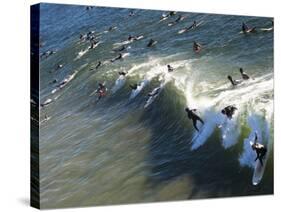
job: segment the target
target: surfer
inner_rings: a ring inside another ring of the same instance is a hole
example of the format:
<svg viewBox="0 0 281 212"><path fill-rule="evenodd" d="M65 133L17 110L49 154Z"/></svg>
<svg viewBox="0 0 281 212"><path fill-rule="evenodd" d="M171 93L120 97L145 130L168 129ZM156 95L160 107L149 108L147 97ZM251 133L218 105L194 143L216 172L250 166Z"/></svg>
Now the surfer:
<svg viewBox="0 0 281 212"><path fill-rule="evenodd" d="M54 84L58 82L58 81L59 80L55 79L49 84Z"/></svg>
<svg viewBox="0 0 281 212"><path fill-rule="evenodd" d="M116 62L114 61L119 60L123 58L123 56L120 52L119 55L116 57L112 59L111 58L111 62Z"/></svg>
<svg viewBox="0 0 281 212"><path fill-rule="evenodd" d="M148 94L149 97L155 96L155 95L159 94L160 88L162 87L158 87L156 88L152 91L149 93Z"/></svg>
<svg viewBox="0 0 281 212"><path fill-rule="evenodd" d="M126 76L127 72L122 71L117 73L120 75L121 76Z"/></svg>
<svg viewBox="0 0 281 212"><path fill-rule="evenodd" d="M98 63L95 67L96 71L102 64L102 62L100 61L98 61ZM93 69L94 68L90 69L93 70Z"/></svg>
<svg viewBox="0 0 281 212"><path fill-rule="evenodd" d="M188 118L192 120L193 121L193 125L195 129L199 132L199 130L196 125L197 121L197 120L201 122L203 125L204 123L204 121L194 112L198 110L196 109L190 109L187 107L186 106L185 110L187 113Z"/></svg>
<svg viewBox="0 0 281 212"><path fill-rule="evenodd" d="M152 39L150 39L149 44L148 42L147 47L151 47L155 45L155 44L158 42Z"/></svg>
<svg viewBox="0 0 281 212"><path fill-rule="evenodd" d="M250 79L249 75L246 74L243 70L243 68L240 68L240 72L243 79L243 80L247 80Z"/></svg>
<svg viewBox="0 0 281 212"><path fill-rule="evenodd" d="M177 19L176 18L175 23L177 23L183 20L185 17L181 15L179 15Z"/></svg>
<svg viewBox="0 0 281 212"><path fill-rule="evenodd" d="M175 11L171 11L170 13L169 11L169 16L173 16L177 13Z"/></svg>
<svg viewBox="0 0 281 212"><path fill-rule="evenodd" d="M106 89L105 84L99 83L98 86L98 90L97 88L96 92L98 95L98 100L99 100L104 96L106 95Z"/></svg>
<svg viewBox="0 0 281 212"><path fill-rule="evenodd" d="M130 11L129 14L130 17L135 15L134 11Z"/></svg>
<svg viewBox="0 0 281 212"><path fill-rule="evenodd" d="M134 41L138 39L136 38L138 37L129 35L128 40L129 41Z"/></svg>
<svg viewBox="0 0 281 212"><path fill-rule="evenodd" d="M94 40L91 42L91 44L89 48L90 49L94 49L96 46L97 48L97 46L99 42L100 41Z"/></svg>
<svg viewBox="0 0 281 212"><path fill-rule="evenodd" d="M255 139L254 143L251 144L253 150L256 151L257 156L255 160L255 162L258 158L261 164L262 167L263 165L263 161L262 161L265 155L266 155L267 149L265 146L257 142L258 140L257 134L255 131Z"/></svg>
<svg viewBox="0 0 281 212"><path fill-rule="evenodd" d="M235 106L231 105L228 106L223 109L222 109L221 113L225 115L230 119L232 119L232 117L234 114L235 110L237 110L237 108Z"/></svg>
<svg viewBox="0 0 281 212"><path fill-rule="evenodd" d="M121 47L117 49L113 49L114 52L120 52L126 50L127 47L125 45L121 46Z"/></svg>
<svg viewBox="0 0 281 212"><path fill-rule="evenodd" d="M56 68L56 70L63 68L63 65L62 64L58 64Z"/></svg>
<svg viewBox="0 0 281 212"><path fill-rule="evenodd" d="M131 84L129 85L132 90L136 90L138 86L138 84L134 83L136 84Z"/></svg>
<svg viewBox="0 0 281 212"><path fill-rule="evenodd" d="M42 106L40 107L44 107L48 105L53 102L53 100L49 98L50 99L48 99L43 103L39 104Z"/></svg>
<svg viewBox="0 0 281 212"><path fill-rule="evenodd" d="M193 44L193 48L194 52L199 53L201 51L202 47L202 45L194 41Z"/></svg>
<svg viewBox="0 0 281 212"><path fill-rule="evenodd" d="M241 83L241 81L237 80L233 80L231 76L229 74L227 77L229 81L230 81L233 86L235 86Z"/></svg>
<svg viewBox="0 0 281 212"><path fill-rule="evenodd" d="M108 32L112 31L118 28L115 26L111 26L108 28Z"/></svg>
<svg viewBox="0 0 281 212"><path fill-rule="evenodd" d="M242 32L245 33L249 33L257 31L256 30L255 31L256 27L250 28L243 22L242 25Z"/></svg>
<svg viewBox="0 0 281 212"><path fill-rule="evenodd" d="M169 72L173 72L174 70L174 68L170 65L169 64L167 65L168 71Z"/></svg>

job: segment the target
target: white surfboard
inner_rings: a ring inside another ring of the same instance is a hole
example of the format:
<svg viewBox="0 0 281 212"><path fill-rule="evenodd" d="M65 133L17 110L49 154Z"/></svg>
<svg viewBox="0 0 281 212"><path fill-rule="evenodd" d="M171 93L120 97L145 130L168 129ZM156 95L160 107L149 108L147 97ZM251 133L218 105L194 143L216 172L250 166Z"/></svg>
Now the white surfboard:
<svg viewBox="0 0 281 212"><path fill-rule="evenodd" d="M255 161L255 166L254 173L252 179L252 184L254 185L258 185L261 181L266 167L267 159L268 161L270 142L268 142L267 147L267 152L265 156L264 155L263 164L262 166L258 158L256 162Z"/></svg>
<svg viewBox="0 0 281 212"><path fill-rule="evenodd" d="M132 91L130 96L130 100L135 98L143 89L148 83L148 80L144 80L140 83L141 84L136 87L138 88Z"/></svg>
<svg viewBox="0 0 281 212"><path fill-rule="evenodd" d="M113 94L123 87L126 81L126 77L124 75L120 75L116 81L115 80L115 85L113 86L112 91Z"/></svg>
<svg viewBox="0 0 281 212"><path fill-rule="evenodd" d="M164 85L160 85L160 86L154 89L151 93L154 94L156 92L158 93L154 95L149 97L144 106L144 108L146 108L151 105L160 94L164 87Z"/></svg>
<svg viewBox="0 0 281 212"><path fill-rule="evenodd" d="M268 31L272 31L273 29L273 27L269 27L271 28L260 28L260 31L267 32Z"/></svg>
<svg viewBox="0 0 281 212"><path fill-rule="evenodd" d="M200 26L201 24L202 26L203 21L199 21L201 22L197 23L195 28L192 28L188 30L188 27L186 27L178 31L178 34L181 34L188 31L193 30Z"/></svg>

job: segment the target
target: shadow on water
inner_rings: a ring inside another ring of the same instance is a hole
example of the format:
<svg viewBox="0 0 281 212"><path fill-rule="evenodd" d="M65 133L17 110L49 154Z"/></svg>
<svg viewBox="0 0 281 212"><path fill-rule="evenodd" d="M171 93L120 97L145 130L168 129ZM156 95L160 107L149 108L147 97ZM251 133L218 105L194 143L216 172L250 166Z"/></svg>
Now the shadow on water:
<svg viewBox="0 0 281 212"><path fill-rule="evenodd" d="M185 103L183 98L175 98L175 90L170 87L164 91L149 109L144 113L140 120L151 130L152 136L151 142L149 148L149 154L146 159L150 170L147 182L147 186L153 189L160 187L165 187L165 185L184 177L191 179L191 183L186 186L186 199L238 196L246 195L269 194L273 194L272 173L265 174L263 181L258 187L251 186L252 172L250 168L241 168L238 161L239 155L242 150L242 143L243 139L240 135L239 144L227 150L224 149L221 144L220 131L216 129L207 141L205 145L194 151L190 151L190 139L194 130L184 111Z"/></svg>

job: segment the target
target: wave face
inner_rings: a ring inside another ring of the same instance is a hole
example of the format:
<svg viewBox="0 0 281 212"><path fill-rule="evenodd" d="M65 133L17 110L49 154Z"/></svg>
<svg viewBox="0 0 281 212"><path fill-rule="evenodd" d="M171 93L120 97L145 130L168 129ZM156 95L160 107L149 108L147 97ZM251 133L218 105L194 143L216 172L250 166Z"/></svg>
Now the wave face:
<svg viewBox="0 0 281 212"><path fill-rule="evenodd" d="M172 26L167 25L175 18L159 21L163 11L134 10L135 15L130 18L128 9L105 8L96 7L85 11L85 7L41 4L41 36L44 46L40 49L41 53L54 48L58 53L41 60L40 73L40 94L42 103L48 99L54 100L39 112L42 120L46 114L50 118L40 124L40 178L42 207L62 207L191 199L215 197L268 194L273 192L273 32L267 32L250 35L239 34L241 23L245 22L252 26L267 26L272 19L267 18L230 16L188 13L181 13L188 18ZM253 161L255 155L251 150L249 143L253 138L255 130L259 132L259 142L270 146L269 157L263 179L258 187L252 187ZM184 110L187 105L191 108L196 108L205 123L198 136ZM89 43L79 41L79 34L95 30L101 42L94 50L88 50ZM126 42L126 57L113 63L107 61L119 55L112 50L120 47L130 34L144 37L134 42ZM252 78L233 88L225 76L230 75L237 79L241 78L239 71L241 66ZM232 120L228 120L219 112L225 107L233 104L238 108ZM107 95L99 101L94 93L99 82L106 83ZM178 34L181 29L192 24L194 20L203 22L196 30ZM146 108L149 93L161 85L161 91ZM201 42L204 47L199 54L194 54L192 49L193 41ZM152 48L145 47L151 38L159 41ZM128 85L142 83L134 94ZM58 84L66 79L72 79L58 89ZM174 72L167 72L167 63L174 67ZM117 74L122 71L129 73L123 78ZM116 26L117 29L107 32L109 26ZM99 61L103 62L99 69L94 69ZM57 64L64 65L56 70ZM58 83L51 83L55 78Z"/></svg>

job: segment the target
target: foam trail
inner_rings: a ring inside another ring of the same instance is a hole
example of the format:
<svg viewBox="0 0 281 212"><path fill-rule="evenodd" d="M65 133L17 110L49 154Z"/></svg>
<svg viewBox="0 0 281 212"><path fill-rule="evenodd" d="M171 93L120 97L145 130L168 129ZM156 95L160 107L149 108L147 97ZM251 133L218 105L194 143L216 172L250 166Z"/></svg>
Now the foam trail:
<svg viewBox="0 0 281 212"><path fill-rule="evenodd" d="M221 128L222 144L225 149L227 149L231 147L237 143L239 135L240 135L240 128L238 125L238 116L235 116L230 120L226 117L221 115L222 119L224 119L224 123L223 123Z"/></svg>
<svg viewBox="0 0 281 212"><path fill-rule="evenodd" d="M135 98L143 89L145 86L149 84L149 80L146 79L142 81L141 82L137 87L138 88L132 91L129 99L131 100Z"/></svg>
<svg viewBox="0 0 281 212"><path fill-rule="evenodd" d="M205 123L198 132L195 132L193 138L191 142L192 142L191 150L195 150L202 146L212 134L217 125L220 123L217 114L211 111L206 110L203 117L205 119L203 119Z"/></svg>
<svg viewBox="0 0 281 212"><path fill-rule="evenodd" d="M122 75L121 76L120 75L116 81L115 80L115 85L113 86L112 91L113 94L124 86L126 81L126 77Z"/></svg>

